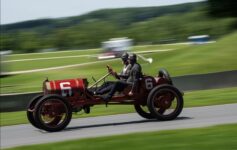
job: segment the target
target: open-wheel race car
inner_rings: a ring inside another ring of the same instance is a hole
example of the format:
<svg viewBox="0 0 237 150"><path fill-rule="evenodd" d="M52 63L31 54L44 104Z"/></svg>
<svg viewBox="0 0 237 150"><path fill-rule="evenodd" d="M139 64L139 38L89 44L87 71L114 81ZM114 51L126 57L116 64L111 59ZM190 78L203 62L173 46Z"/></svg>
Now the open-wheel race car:
<svg viewBox="0 0 237 150"><path fill-rule="evenodd" d="M34 127L51 132L59 131L63 129L68 125L71 120L72 116L72 112L76 112L83 111L86 113L90 113L90 108L94 105L105 104L104 100L100 97L95 95L90 94L89 89L96 88L99 83L104 81L111 74L109 73L94 83L91 87L88 87L87 79L83 78L60 80L52 80L54 81L45 80L43 83L43 93L33 98L28 105L27 110L27 116L29 121ZM129 95L130 87L128 87L121 92L115 94L112 98L108 103L110 105L122 104L133 105L137 113L141 116L147 119L170 120L175 119L181 112L183 108L183 93L174 86L168 72L164 69L160 69L157 76L155 77L144 75L140 78L138 86L136 92L131 96Z"/></svg>

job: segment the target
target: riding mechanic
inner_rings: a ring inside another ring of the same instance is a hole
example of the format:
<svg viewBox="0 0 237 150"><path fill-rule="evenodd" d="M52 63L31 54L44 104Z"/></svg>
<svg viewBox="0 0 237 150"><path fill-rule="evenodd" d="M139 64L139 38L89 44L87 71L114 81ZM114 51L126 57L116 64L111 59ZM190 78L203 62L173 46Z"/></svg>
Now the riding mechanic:
<svg viewBox="0 0 237 150"><path fill-rule="evenodd" d="M130 54L128 57L128 61L131 66L131 71L130 69L129 74L127 80L119 80L110 85L107 90L109 92L105 95L101 95L100 97L107 103L112 97L116 91L123 91L126 87L131 86L131 89L129 93L129 96L132 96L136 90L138 85L139 79L142 78L142 69L139 63L137 63L137 58L136 54ZM110 67L109 71L110 71L112 75L116 76L116 75Z"/></svg>
<svg viewBox="0 0 237 150"><path fill-rule="evenodd" d="M128 59L129 56L127 52L126 52L122 54L121 59L124 66L120 74L119 74L112 70L112 68L108 67L108 71L117 79L119 80L126 81L128 79L129 73L131 69L131 64L129 64ZM108 81L104 83L101 86L95 90L91 91L93 92L93 95L102 95L109 92L110 90L116 82L114 81Z"/></svg>

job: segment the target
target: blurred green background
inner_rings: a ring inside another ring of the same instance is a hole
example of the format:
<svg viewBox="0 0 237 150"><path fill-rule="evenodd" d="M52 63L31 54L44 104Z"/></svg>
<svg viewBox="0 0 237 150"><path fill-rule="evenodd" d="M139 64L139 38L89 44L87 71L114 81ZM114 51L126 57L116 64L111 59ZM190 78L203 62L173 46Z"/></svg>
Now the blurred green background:
<svg viewBox="0 0 237 150"><path fill-rule="evenodd" d="M79 49L96 48L100 47L102 42L114 37L127 37L134 39L135 45L168 43L186 41L188 36L207 34L213 39L219 38L224 35L232 32L237 29L236 12L236 2L228 0L227 1L221 0L220 1L208 0L208 1L167 6L133 8L105 9L91 12L84 15L57 19L41 19L22 22L11 24L1 25L1 45L0 50L12 50L16 53L33 52L52 49L57 50Z"/></svg>
<svg viewBox="0 0 237 150"><path fill-rule="evenodd" d="M170 72L171 76L177 76L217 72L233 70L237 70L237 45L236 41L237 37L237 1L231 0L209 0L200 2L166 6L133 8L106 9L94 11L80 16L52 19L42 19L20 22L11 24L1 25L1 32L0 36L1 42L0 51L12 50L13 54L8 56L2 63L9 67L9 71L13 72L18 71L24 71L71 65L83 64L84 65L60 69L13 75L1 77L0 94L28 92L40 91L42 87L42 82L47 76L50 80L85 77L92 83L91 75L98 79L107 72L105 65L110 64L116 71L120 71L122 65L119 59L102 61L98 61L95 56L101 52L101 42L116 37L127 37L134 40L134 45L130 52L136 52L150 50L169 50L152 53L143 54L144 57L150 57L154 59L152 65L139 59L145 74L156 75L159 68L165 68ZM173 131L166 131L150 133L146 133L81 140L69 141L60 143L22 147L12 149L78 149L78 147L85 149L104 149L108 148L119 149L153 149L157 148L164 149L236 149L236 124L213 127ZM185 93L185 107L191 107L233 103L237 100L236 87L232 88L218 89L189 92ZM87 115L75 114L73 118L114 114L135 112L132 106L111 106L106 109L102 106L95 106L91 114ZM28 123L25 112L0 113L1 119L0 126ZM216 42L208 44L179 44L184 42L188 42L188 37L195 35L209 35L211 40ZM89 62L96 62L93 64L85 64ZM40 52L54 51L47 53Z"/></svg>
<svg viewBox="0 0 237 150"><path fill-rule="evenodd" d="M236 49L237 45L236 41L237 37L237 20L236 15L233 11L235 2L227 1L216 1L210 0L208 1L167 6L154 7L134 8L107 9L95 11L81 16L53 19L42 19L5 25L1 25L2 30L1 39L1 50L13 50L13 54L8 56L4 63L8 66L11 72L20 71L49 68L62 66L82 64L81 66L67 67L63 69L42 71L29 73L12 75L1 78L0 94L16 93L41 91L42 83L47 77L51 80L86 77L90 83L94 83L91 78L93 76L97 79L104 75L107 71L105 66L108 64L113 67L116 71L120 71L122 65L119 59L115 59L103 61L98 61L96 57L102 50L100 43L114 37L127 37L134 40L134 45L129 52L153 51L162 50L154 53L144 53L143 56L153 58L153 63L151 64L139 59L139 63L143 66L143 73L155 76L159 68L166 68L172 76L179 76L193 74L199 74L235 70L237 69L237 63L236 59L237 53ZM227 88L225 89L217 90L197 91L185 94L185 107L189 107L232 103L236 103L236 88ZM23 112L15 112L11 113L1 113L2 119L1 125L6 125L24 123L28 123ZM131 106L122 108L114 106L105 111L103 106L98 106L90 116L135 112ZM209 35L212 41L217 42L206 44L187 44L187 38L192 35L199 35L202 34ZM54 51L44 53L41 51ZM114 80L111 76L108 80ZM225 13L219 13L225 10ZM29 53L31 52L40 52L38 53ZM85 64L89 62L93 64Z"/></svg>

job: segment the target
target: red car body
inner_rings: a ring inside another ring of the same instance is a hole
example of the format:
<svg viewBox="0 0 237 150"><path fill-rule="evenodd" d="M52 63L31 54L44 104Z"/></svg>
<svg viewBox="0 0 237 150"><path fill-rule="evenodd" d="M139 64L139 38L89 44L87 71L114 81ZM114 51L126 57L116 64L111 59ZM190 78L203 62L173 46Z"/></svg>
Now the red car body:
<svg viewBox="0 0 237 150"><path fill-rule="evenodd" d="M27 111L27 116L32 125L40 129L48 131L58 131L63 129L67 126L71 119L72 113L83 110L87 113L90 113L91 106L99 104L104 104L105 102L98 96L91 95L88 91L88 83L87 79L83 78L77 78L75 79L53 80L50 81L46 79L43 83L43 94L40 95L32 99L32 100L29 104ZM125 104L134 105L135 109L139 115L145 118L150 119L155 118L159 120L171 120L175 118L179 115L182 110L183 106L183 102L182 93L176 88L172 85L172 81L167 71L163 69L159 71L159 75L155 77L145 75L141 78L134 94L131 96L128 94L131 88L130 86L126 88L121 92L116 93L109 102L108 104ZM172 113L165 114L167 110L172 108ZM143 107L147 107L148 111L144 110ZM175 101L176 106L172 106ZM102 78L103 79L107 77L107 75ZM93 85L97 86L97 82Z"/></svg>

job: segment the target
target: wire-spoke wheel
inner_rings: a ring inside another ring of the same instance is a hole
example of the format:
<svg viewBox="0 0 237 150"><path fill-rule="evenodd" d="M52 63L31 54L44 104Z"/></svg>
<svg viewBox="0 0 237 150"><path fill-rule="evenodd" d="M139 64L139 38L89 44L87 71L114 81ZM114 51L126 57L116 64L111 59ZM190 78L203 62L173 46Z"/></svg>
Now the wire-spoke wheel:
<svg viewBox="0 0 237 150"><path fill-rule="evenodd" d="M63 129L68 125L71 119L72 115L72 111L71 107L68 102L63 98L59 96L55 95L49 95L47 96L42 98L36 105L35 114L35 118L36 122L40 125L41 128L47 131L53 132L62 130Z"/></svg>
<svg viewBox="0 0 237 150"><path fill-rule="evenodd" d="M152 114L153 116L159 120L171 120L176 118L181 112L183 108L183 98L181 93L178 89L173 86L169 85L161 85L163 86L158 86L151 91L148 97L148 101L147 103L149 110Z"/></svg>

